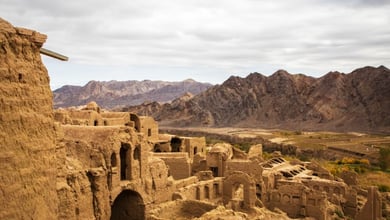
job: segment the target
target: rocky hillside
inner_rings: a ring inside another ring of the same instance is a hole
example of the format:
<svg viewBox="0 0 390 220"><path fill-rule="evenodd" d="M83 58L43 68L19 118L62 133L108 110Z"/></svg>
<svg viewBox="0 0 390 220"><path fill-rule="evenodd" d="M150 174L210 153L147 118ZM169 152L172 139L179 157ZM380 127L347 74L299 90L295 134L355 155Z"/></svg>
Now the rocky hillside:
<svg viewBox="0 0 390 220"><path fill-rule="evenodd" d="M212 86L211 84L197 82L191 79L190 79L179 82L151 81L150 80L138 81L110 81L106 82L92 81L88 82L85 86L71 86L67 85L53 91L55 108L84 105L91 101L96 101L101 107L110 109L113 108L131 105L138 105L147 101L167 102L179 97L188 91L193 94L197 94Z"/></svg>
<svg viewBox="0 0 390 220"><path fill-rule="evenodd" d="M348 74L336 72L331 72L318 79L300 74L294 75L283 70L279 70L269 77L257 73L253 73L244 78L232 76L221 85L217 85L198 95L193 97L186 96L175 100L169 104L149 103L124 109L155 117L162 125L171 126L224 126L253 127L316 130L355 131L390 131L390 70L383 66L377 68L367 67L357 69Z"/></svg>

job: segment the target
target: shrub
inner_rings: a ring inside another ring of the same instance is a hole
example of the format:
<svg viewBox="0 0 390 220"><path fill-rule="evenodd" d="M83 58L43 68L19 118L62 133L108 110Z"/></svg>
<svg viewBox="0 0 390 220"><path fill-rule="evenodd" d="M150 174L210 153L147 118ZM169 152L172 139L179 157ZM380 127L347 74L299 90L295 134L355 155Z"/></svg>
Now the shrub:
<svg viewBox="0 0 390 220"><path fill-rule="evenodd" d="M298 157L299 160L304 161L310 161L310 157L307 155L303 154L299 154Z"/></svg>
<svg viewBox="0 0 390 220"><path fill-rule="evenodd" d="M343 164L356 164L356 159L355 158L345 157L344 157L341 162Z"/></svg>
<svg viewBox="0 0 390 220"><path fill-rule="evenodd" d="M381 192L390 192L390 187L386 185L382 184L379 184L378 186L378 190Z"/></svg>
<svg viewBox="0 0 390 220"><path fill-rule="evenodd" d="M342 211L338 209L337 208L335 212L339 218L344 218L344 215Z"/></svg>
<svg viewBox="0 0 390 220"><path fill-rule="evenodd" d="M302 135L302 131L295 131L294 134L297 135Z"/></svg>
<svg viewBox="0 0 390 220"><path fill-rule="evenodd" d="M390 168L390 147L384 147L380 149L379 154L380 152L379 161L379 165L381 169L381 170L385 171Z"/></svg>

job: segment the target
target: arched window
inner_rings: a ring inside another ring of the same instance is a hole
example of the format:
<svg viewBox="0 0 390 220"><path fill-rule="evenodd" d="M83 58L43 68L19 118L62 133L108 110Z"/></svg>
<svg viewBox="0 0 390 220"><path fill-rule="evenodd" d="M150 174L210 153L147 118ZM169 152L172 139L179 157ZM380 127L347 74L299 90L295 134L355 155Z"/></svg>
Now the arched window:
<svg viewBox="0 0 390 220"><path fill-rule="evenodd" d="M219 187L218 183L214 183L213 186L214 198L218 197L219 195Z"/></svg>
<svg viewBox="0 0 390 220"><path fill-rule="evenodd" d="M196 199L199 200L201 199L200 189L198 186L196 189Z"/></svg>
<svg viewBox="0 0 390 220"><path fill-rule="evenodd" d="M206 199L210 199L210 193L209 186L206 185L204 189L204 198Z"/></svg>

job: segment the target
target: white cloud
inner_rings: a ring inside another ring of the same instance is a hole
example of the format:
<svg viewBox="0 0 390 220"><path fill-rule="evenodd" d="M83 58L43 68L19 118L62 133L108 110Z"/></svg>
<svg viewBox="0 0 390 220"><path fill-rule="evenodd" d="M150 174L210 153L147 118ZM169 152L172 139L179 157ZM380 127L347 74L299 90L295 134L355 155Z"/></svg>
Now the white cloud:
<svg viewBox="0 0 390 220"><path fill-rule="evenodd" d="M71 58L68 64L55 61L46 61L53 84L82 83L89 80L126 79L142 79L147 77L153 79L175 78L180 80L192 77L202 81L221 82L233 73L243 76L255 71L269 74L280 68L293 72L299 72L319 76L331 70L336 70L348 72L355 68L368 65L390 65L390 1L382 0L352 0L340 1L310 0L274 1L264 0L245 0L241 1L225 0L168 0L164 1L150 0L115 1L89 0L50 1L38 0L0 0L0 15L15 25L30 28L48 34L48 40L44 47L63 53ZM99 68L105 70L100 74L92 72L99 72Z"/></svg>

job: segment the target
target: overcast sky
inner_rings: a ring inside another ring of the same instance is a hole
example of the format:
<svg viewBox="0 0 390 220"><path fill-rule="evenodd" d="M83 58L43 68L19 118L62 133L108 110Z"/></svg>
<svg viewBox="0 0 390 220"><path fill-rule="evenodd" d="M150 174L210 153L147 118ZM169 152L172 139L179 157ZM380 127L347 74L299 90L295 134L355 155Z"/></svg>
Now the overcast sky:
<svg viewBox="0 0 390 220"><path fill-rule="evenodd" d="M252 72L259 72L267 76L279 69L284 69L291 73L299 73L319 77L330 71L336 70L347 73L359 67L384 65L390 68L390 0L215 0L61 0L0 0L0 16L14 25L31 29L47 34L48 38L44 47L68 56L71 60L64 62L43 56L44 62L49 72L53 89L66 84L83 85L90 80L142 80L147 79L177 81L192 78L198 81L220 84L231 75L245 76Z"/></svg>

